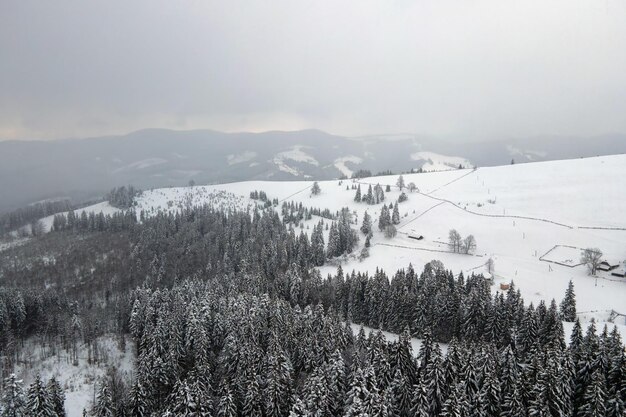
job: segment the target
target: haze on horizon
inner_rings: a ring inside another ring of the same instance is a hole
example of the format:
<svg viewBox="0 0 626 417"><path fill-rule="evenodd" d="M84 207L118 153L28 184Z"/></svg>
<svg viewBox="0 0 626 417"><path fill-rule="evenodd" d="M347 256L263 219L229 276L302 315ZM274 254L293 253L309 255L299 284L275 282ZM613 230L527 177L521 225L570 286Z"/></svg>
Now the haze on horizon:
<svg viewBox="0 0 626 417"><path fill-rule="evenodd" d="M163 0L109 1L59 0L51 3L28 0L4 0L0 5L0 140L100 136L153 127L180 129L207 128L226 131L292 130L314 128L346 136L407 132L437 136L481 138L521 137L540 135L596 135L626 131L626 3L618 0L529 0L327 1L253 0L172 2Z"/></svg>

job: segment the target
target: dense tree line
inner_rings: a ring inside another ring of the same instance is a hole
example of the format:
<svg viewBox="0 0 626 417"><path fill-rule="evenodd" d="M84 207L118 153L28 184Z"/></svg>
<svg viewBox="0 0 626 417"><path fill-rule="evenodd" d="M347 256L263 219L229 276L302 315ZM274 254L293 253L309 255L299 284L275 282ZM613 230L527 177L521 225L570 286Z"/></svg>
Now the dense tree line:
<svg viewBox="0 0 626 417"><path fill-rule="evenodd" d="M142 190L138 189L131 185L127 186L123 186L114 188L105 196L105 200L108 200L111 205L118 208L123 209L129 208L133 205L135 197L141 194Z"/></svg>
<svg viewBox="0 0 626 417"><path fill-rule="evenodd" d="M339 212L332 212L328 209L323 209L311 207L306 207L300 202L298 203L292 202L283 202L281 208L281 212L283 223L297 225L306 220L311 220L313 215L331 220L336 220L339 216Z"/></svg>
<svg viewBox="0 0 626 417"><path fill-rule="evenodd" d="M362 193L360 184L356 186L356 191L354 199L355 202L364 202L371 205L379 204L385 200L385 192L380 184L376 184L373 188L371 184L370 184L366 193Z"/></svg>
<svg viewBox="0 0 626 417"><path fill-rule="evenodd" d="M70 200L64 199L65 200L49 201L40 202L0 215L0 235L17 230L22 227L30 224L42 218L53 214L70 210L72 208Z"/></svg>

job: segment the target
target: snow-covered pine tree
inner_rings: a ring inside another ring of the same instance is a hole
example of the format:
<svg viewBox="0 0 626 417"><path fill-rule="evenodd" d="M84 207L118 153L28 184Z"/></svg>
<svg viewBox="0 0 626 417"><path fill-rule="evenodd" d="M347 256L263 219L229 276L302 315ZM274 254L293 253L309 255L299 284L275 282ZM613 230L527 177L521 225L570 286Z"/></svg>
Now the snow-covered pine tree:
<svg viewBox="0 0 626 417"><path fill-rule="evenodd" d="M585 392L583 397L583 401L578 414L581 417L606 417L606 399L607 401L605 378L600 369L596 369L592 374L590 383Z"/></svg>
<svg viewBox="0 0 626 417"><path fill-rule="evenodd" d="M391 219L392 224L394 225L398 225L400 222L400 216L398 207L398 203L397 201L393 209L393 213Z"/></svg>
<svg viewBox="0 0 626 417"><path fill-rule="evenodd" d="M219 401L217 409L217 417L238 417L237 408L234 396L230 388L226 387Z"/></svg>
<svg viewBox="0 0 626 417"><path fill-rule="evenodd" d="M427 391L430 404L429 408L435 415L439 414L447 396L448 388L446 385L445 376L445 368L441 352L439 345L435 343L431 351L431 358L424 370L424 378L427 383Z"/></svg>
<svg viewBox="0 0 626 417"><path fill-rule="evenodd" d="M324 249L325 245L323 233L323 225L321 221L314 227L311 237L311 255L312 261L315 266L323 266L325 259L325 253Z"/></svg>
<svg viewBox="0 0 626 417"><path fill-rule="evenodd" d="M388 208L385 203L382 208L381 211L378 223L378 227L380 231L383 231L391 222L390 216Z"/></svg>
<svg viewBox="0 0 626 417"><path fill-rule="evenodd" d="M54 376L49 380L47 386L47 390L56 416L61 417L65 417L65 395L63 390L58 382Z"/></svg>
<svg viewBox="0 0 626 417"><path fill-rule="evenodd" d="M266 382L263 391L263 396L265 400L264 407L265 417L277 417L285 415L290 408L290 403L292 388L292 367L290 362L275 340L273 342L273 346L268 354L266 359L265 370Z"/></svg>
<svg viewBox="0 0 626 417"><path fill-rule="evenodd" d="M327 380L324 375L326 371L325 367L320 366L316 368L307 380L304 387L303 394L307 412L311 415L320 416L332 415L330 408L330 398L328 394L329 389Z"/></svg>
<svg viewBox="0 0 626 417"><path fill-rule="evenodd" d="M327 245L326 256L330 259L337 256L341 253L340 250L340 238L337 223L333 222L330 227L328 241Z"/></svg>
<svg viewBox="0 0 626 417"><path fill-rule="evenodd" d="M448 398L444 403L442 411L439 415L441 417L464 417L468 416L469 404L468 406L467 398L463 384L460 383L455 385L452 389L450 394Z"/></svg>
<svg viewBox="0 0 626 417"><path fill-rule="evenodd" d="M108 385L107 381L103 379L100 383L99 391L96 397L96 401L93 408L93 417L115 417L115 410L112 397Z"/></svg>
<svg viewBox="0 0 626 417"><path fill-rule="evenodd" d="M390 386L391 403L386 404L392 417L409 417L412 406L411 401L412 397L411 392L411 386L406 377L402 375L399 369L396 369L395 374Z"/></svg>
<svg viewBox="0 0 626 417"><path fill-rule="evenodd" d="M354 199L355 202L361 202L362 199L361 188L360 184L359 184L356 191Z"/></svg>
<svg viewBox="0 0 626 417"><path fill-rule="evenodd" d="M300 398L295 398L290 411L288 417L305 417L309 416L309 413L308 413L304 404Z"/></svg>
<svg viewBox="0 0 626 417"><path fill-rule="evenodd" d="M27 411L26 415L36 417L55 417L54 406L52 403L48 392L41 379L40 375L37 375L34 382L29 387L27 395L26 409Z"/></svg>
<svg viewBox="0 0 626 417"><path fill-rule="evenodd" d="M360 229L363 234L367 236L367 235L371 233L372 229L372 224L371 217L368 212L367 210L366 210L363 217L362 225Z"/></svg>
<svg viewBox="0 0 626 417"><path fill-rule="evenodd" d="M321 189L317 181L315 181L312 186L311 190L311 194L314 195L318 195L321 193Z"/></svg>
<svg viewBox="0 0 626 417"><path fill-rule="evenodd" d="M573 282L570 280L563 300L560 305L560 312L563 320L569 322L574 322L576 319L576 302Z"/></svg>
<svg viewBox="0 0 626 417"><path fill-rule="evenodd" d="M17 379L16 375L12 372L4 381L4 388L0 402L0 409L1 413L0 416L5 417L20 417L25 415L26 407L26 401L23 390L22 380Z"/></svg>
<svg viewBox="0 0 626 417"><path fill-rule="evenodd" d="M257 375L251 375L248 381L245 396L243 399L243 415L253 417L262 417L263 413L263 399Z"/></svg>
<svg viewBox="0 0 626 417"><path fill-rule="evenodd" d="M422 378L415 387L413 392L412 403L412 407L411 412L414 417L430 417L434 415L439 415L439 413L434 412L431 407L431 403L427 387L427 382L426 378Z"/></svg>
<svg viewBox="0 0 626 417"><path fill-rule="evenodd" d="M363 201L370 205L375 204L375 201L373 191L371 183L368 187L367 195L366 193L363 197L362 195L362 201Z"/></svg>
<svg viewBox="0 0 626 417"><path fill-rule="evenodd" d="M150 411L150 402L146 391L143 385L138 377L137 377L132 385L127 403L128 410L129 410L132 416L141 417L147 417L151 414Z"/></svg>

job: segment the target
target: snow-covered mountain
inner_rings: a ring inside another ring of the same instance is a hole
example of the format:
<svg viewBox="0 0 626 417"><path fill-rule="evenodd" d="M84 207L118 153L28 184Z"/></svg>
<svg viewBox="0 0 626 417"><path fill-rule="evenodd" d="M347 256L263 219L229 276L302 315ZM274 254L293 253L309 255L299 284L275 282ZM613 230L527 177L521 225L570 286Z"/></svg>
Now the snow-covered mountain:
<svg viewBox="0 0 626 417"><path fill-rule="evenodd" d="M412 169L439 170L470 166L490 166L508 164L514 158L516 163L621 153L626 152L626 137L618 135L594 138L543 138L475 143L452 139L442 140L412 135L384 135L355 138L340 137L315 130L255 133L225 133L207 130L179 131L148 129L121 136L51 141L0 141L0 213L43 199L68 196L77 201L98 198L115 186L130 184L143 188L186 185L191 179L200 184L249 180L297 180L312 179L325 180L347 176L360 169L368 170L375 174L382 171L407 172Z"/></svg>

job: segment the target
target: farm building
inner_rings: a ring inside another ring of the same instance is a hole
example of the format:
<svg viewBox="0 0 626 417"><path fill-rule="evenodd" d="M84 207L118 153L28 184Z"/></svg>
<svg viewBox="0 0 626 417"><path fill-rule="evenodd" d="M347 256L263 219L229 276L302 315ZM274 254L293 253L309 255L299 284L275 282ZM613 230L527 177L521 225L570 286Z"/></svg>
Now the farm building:
<svg viewBox="0 0 626 417"><path fill-rule="evenodd" d="M618 268L619 266L619 264L615 263L610 263L607 261L602 261L599 265L597 269L601 271L605 271L606 272L611 271Z"/></svg>
<svg viewBox="0 0 626 417"><path fill-rule="evenodd" d="M626 268L622 268L622 269L617 270L611 273L613 274L610 275L622 278L626 278Z"/></svg>

